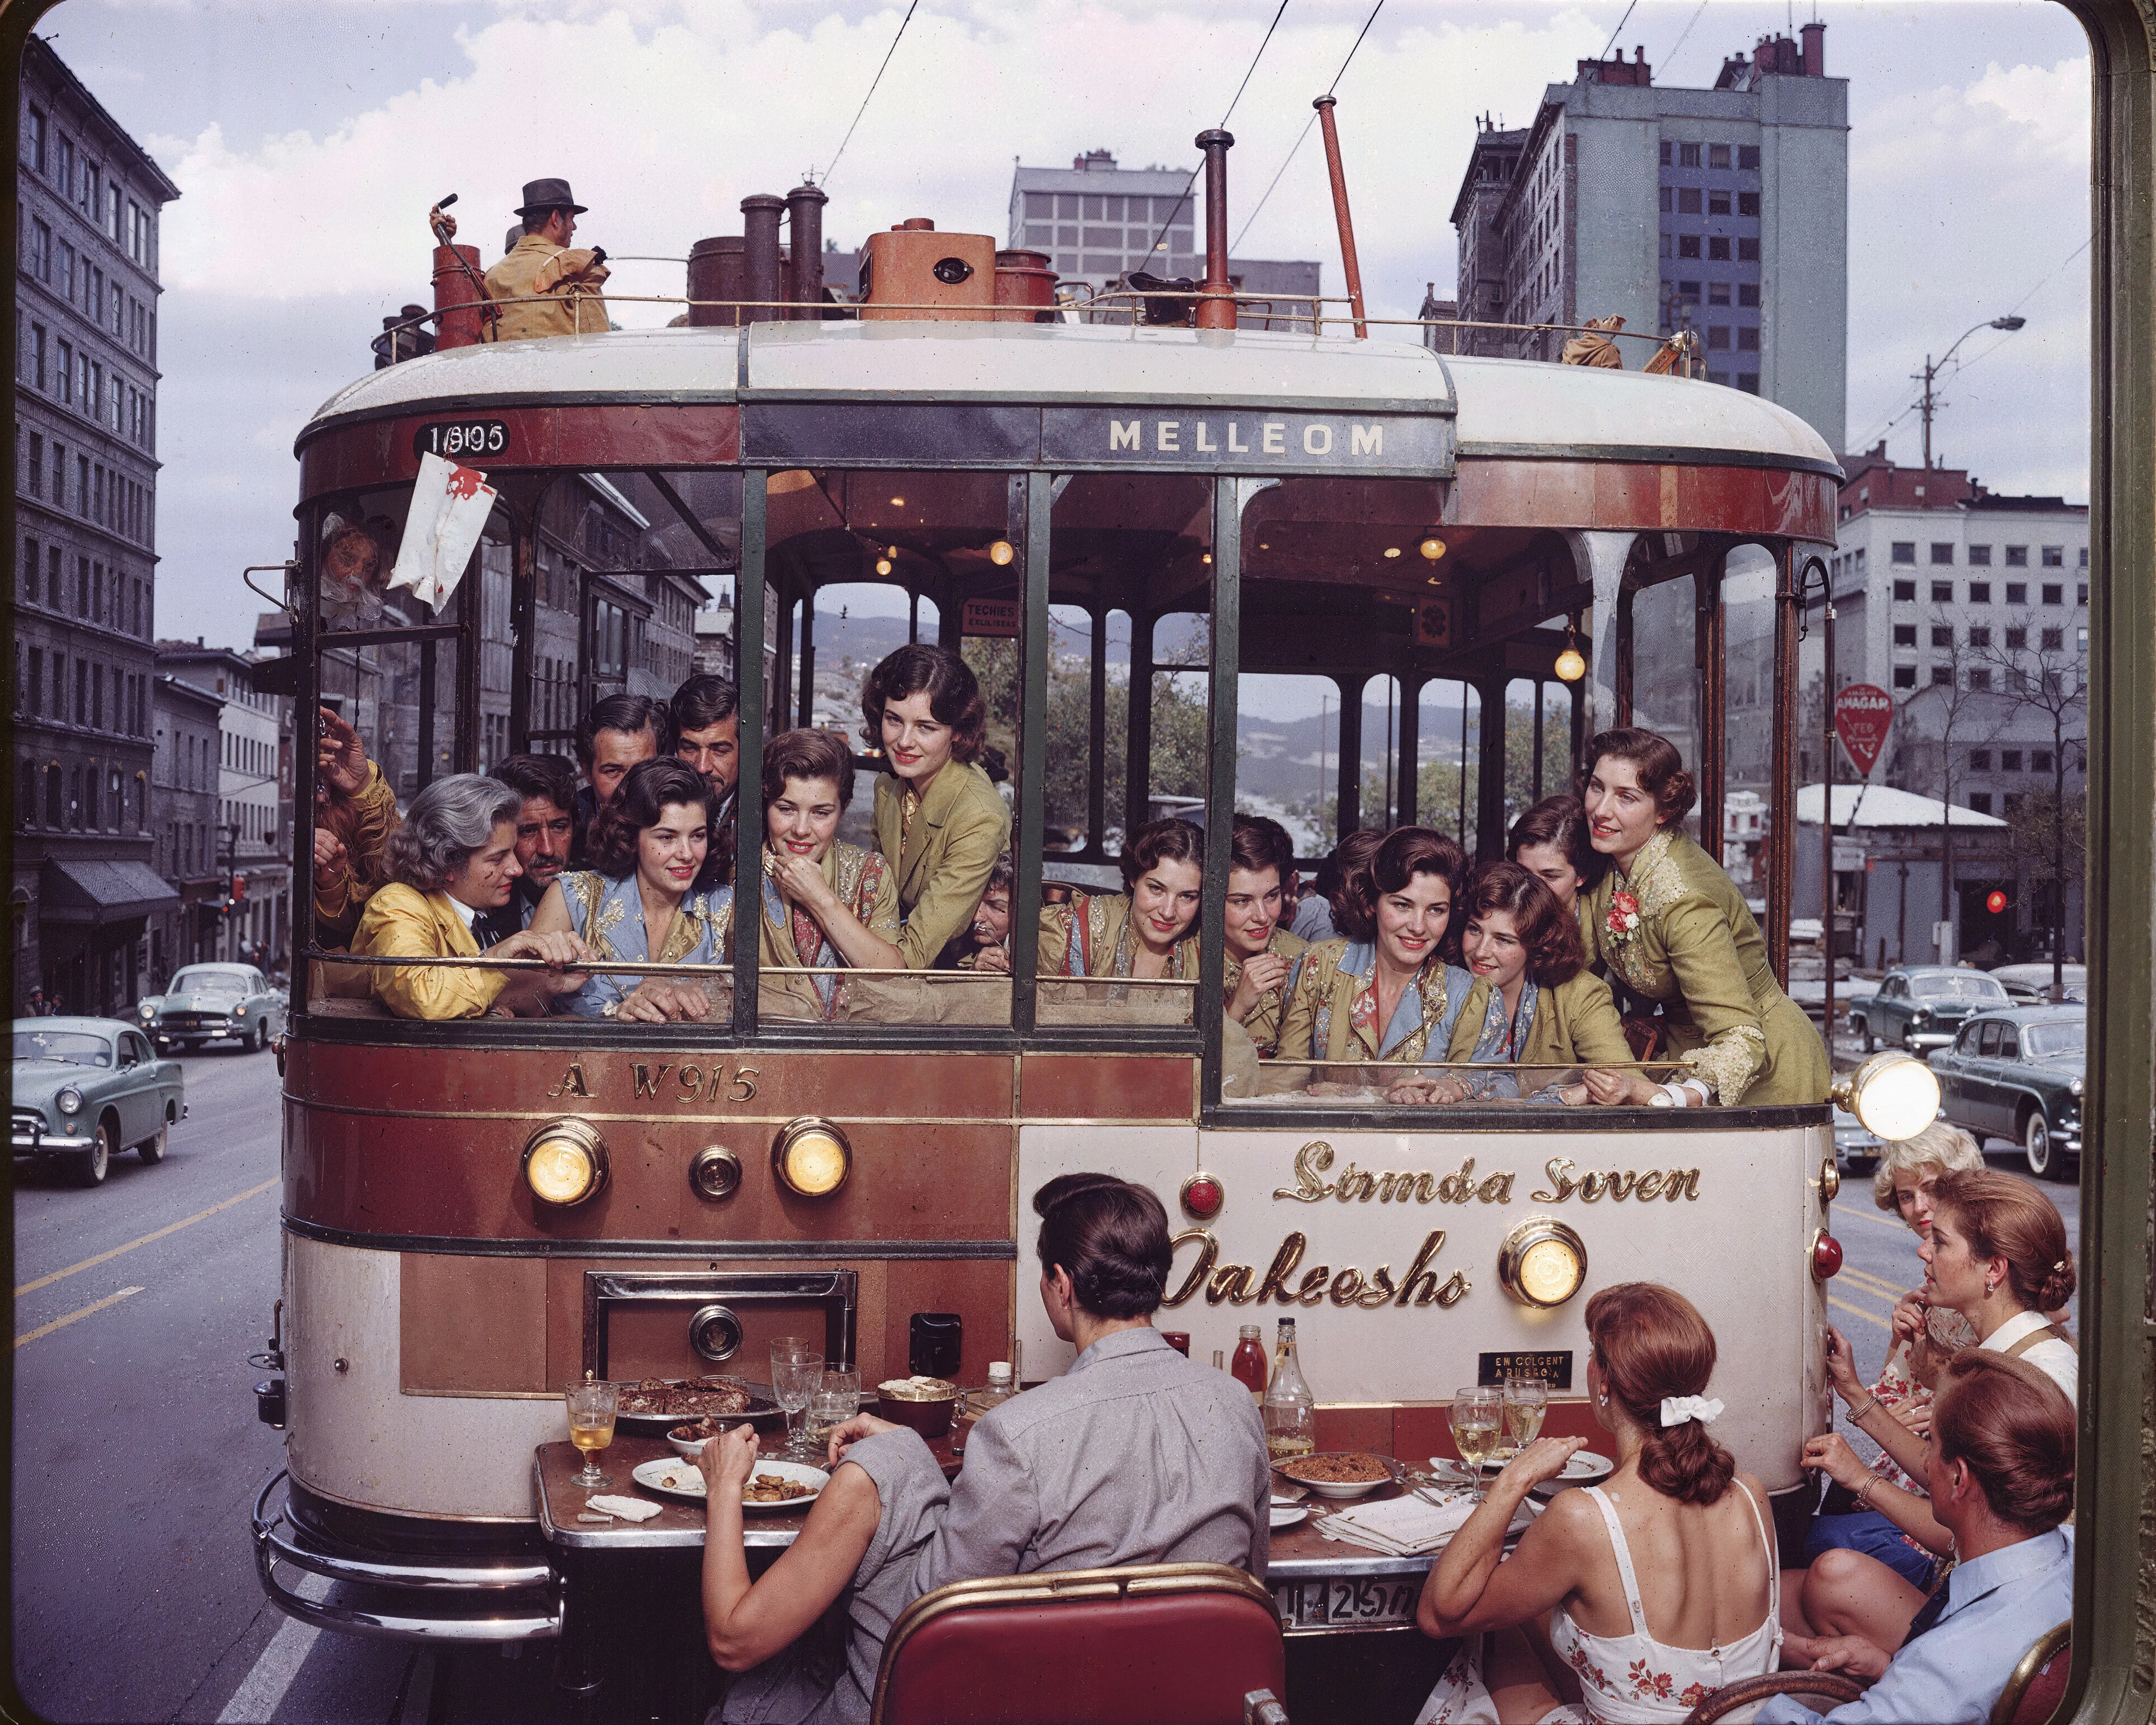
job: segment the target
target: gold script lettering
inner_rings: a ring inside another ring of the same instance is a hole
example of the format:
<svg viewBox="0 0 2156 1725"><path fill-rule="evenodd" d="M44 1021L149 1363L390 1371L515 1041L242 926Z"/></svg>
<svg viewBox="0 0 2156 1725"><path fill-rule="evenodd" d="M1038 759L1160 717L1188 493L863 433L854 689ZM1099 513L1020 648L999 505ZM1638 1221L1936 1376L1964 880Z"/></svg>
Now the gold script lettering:
<svg viewBox="0 0 2156 1725"><path fill-rule="evenodd" d="M1251 1303L1255 1296L1250 1291L1250 1282L1255 1272L1252 1266L1245 1265L1225 1265L1214 1271L1206 1289L1208 1304L1217 1305L1224 1302L1240 1306Z"/></svg>
<svg viewBox="0 0 2156 1725"><path fill-rule="evenodd" d="M1256 1297L1258 1303L1263 1303L1270 1297L1282 1304L1292 1303L1293 1297L1286 1289L1286 1280L1296 1266L1306 1245L1306 1238L1301 1231L1294 1231L1286 1235L1260 1285Z"/></svg>
<svg viewBox="0 0 2156 1725"><path fill-rule="evenodd" d="M1323 1141L1313 1141L1303 1146L1296 1157L1295 1171L1297 1183L1295 1187L1276 1189L1273 1197L1302 1202L1315 1202L1330 1194L1333 1188L1319 1177L1332 1165L1333 1153L1330 1145Z"/></svg>
<svg viewBox="0 0 2156 1725"><path fill-rule="evenodd" d="M1635 1192L1635 1198L1643 1201L1651 1199L1661 1194L1665 1176L1659 1171L1650 1170L1640 1174Z"/></svg>
<svg viewBox="0 0 2156 1725"><path fill-rule="evenodd" d="M1216 1258L1219 1243L1208 1230L1192 1228L1179 1231L1171 1240L1172 1252L1188 1244L1197 1244L1199 1248L1198 1258L1188 1275L1173 1293L1163 1297L1163 1305L1170 1307L1180 1306L1192 1297L1203 1284Z"/></svg>
<svg viewBox="0 0 2156 1725"><path fill-rule="evenodd" d="M737 1101L745 1101L753 1099L757 1093L757 1069L739 1068L732 1082L732 1088L737 1092L729 1099Z"/></svg>
<svg viewBox="0 0 2156 1725"><path fill-rule="evenodd" d="M644 1063L637 1062L632 1067L634 1093L637 1098L655 1097L660 1086L671 1068L670 1063L660 1065L654 1070Z"/></svg>
<svg viewBox="0 0 2156 1725"><path fill-rule="evenodd" d="M1389 1266L1380 1265L1366 1273L1355 1267L1314 1266L1296 1276L1308 1242L1299 1230L1286 1235L1255 1291L1251 1291L1252 1268L1247 1265L1218 1263L1219 1243L1209 1230L1188 1228L1171 1237L1172 1252L1195 1245L1197 1255L1182 1279L1162 1300L1163 1308L1180 1307L1204 1291L1208 1304L1310 1306L1328 1301L1337 1307L1373 1310L1389 1305L1450 1310L1472 1291L1466 1273L1457 1270L1442 1280L1433 1263L1446 1240L1445 1230L1432 1230L1425 1237L1405 1277L1396 1284Z"/></svg>
<svg viewBox="0 0 2156 1725"><path fill-rule="evenodd" d="M1306 1274L1296 1295L1296 1303L1308 1306L1318 1304L1323 1298L1331 1277L1330 1267L1321 1266L1314 1268Z"/></svg>
<svg viewBox="0 0 2156 1725"><path fill-rule="evenodd" d="M696 1101L699 1097L705 1076L701 1067L693 1064L684 1064L680 1070L677 1081L681 1089L680 1101Z"/></svg>
<svg viewBox="0 0 2156 1725"><path fill-rule="evenodd" d="M550 1098L573 1096L588 1098L590 1094L583 1073L580 1061L572 1061L568 1066L560 1083L544 1093Z"/></svg>
<svg viewBox="0 0 2156 1725"><path fill-rule="evenodd" d="M1661 1170L1620 1170L1575 1173L1575 1164L1568 1158L1555 1158L1545 1163L1550 1189L1537 1189L1530 1194L1532 1202L1559 1203L1576 1196L1583 1202L1595 1202L1606 1195L1615 1200L1648 1201L1658 1197L1672 1203L1683 1199L1697 1201L1699 1173L1698 1168Z"/></svg>
<svg viewBox="0 0 2156 1725"><path fill-rule="evenodd" d="M1337 1307L1347 1307L1357 1304L1363 1290L1363 1280L1359 1271L1351 1267L1342 1270L1334 1276L1327 1291L1327 1298Z"/></svg>
<svg viewBox="0 0 2156 1725"><path fill-rule="evenodd" d="M1359 1170L1351 1161L1335 1184L1334 1197L1342 1204L1353 1201L1368 1201L1376 1192L1376 1182L1370 1173Z"/></svg>

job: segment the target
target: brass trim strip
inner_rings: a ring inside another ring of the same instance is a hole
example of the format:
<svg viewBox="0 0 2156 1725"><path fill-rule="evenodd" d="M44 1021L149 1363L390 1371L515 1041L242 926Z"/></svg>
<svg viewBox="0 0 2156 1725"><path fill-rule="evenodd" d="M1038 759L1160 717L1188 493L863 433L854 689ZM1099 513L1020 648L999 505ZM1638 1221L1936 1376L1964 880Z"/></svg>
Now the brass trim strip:
<svg viewBox="0 0 2156 1725"><path fill-rule="evenodd" d="M1026 1117L1021 1119L992 1116L882 1116L840 1111L853 1127L927 1125L1008 1128L1042 1125L1187 1127L1195 1122L1181 1116L1116 1117ZM561 1099L549 1099L549 1105L523 1111L504 1110L393 1109L294 1097L288 1091L285 1099L311 1111L367 1117L457 1122L500 1121L518 1124L542 1123L559 1115ZM613 1113L578 1107L577 1117L586 1121L629 1123L675 1123L705 1128L726 1124L783 1127L801 1117L798 1114Z"/></svg>
<svg viewBox="0 0 2156 1725"><path fill-rule="evenodd" d="M780 1264L865 1261L944 1261L1014 1262L1018 1254L1014 1240L988 1238L968 1240L701 1240L690 1238L645 1239L456 1236L398 1234L338 1229L285 1214L281 1220L285 1231L325 1245L389 1252L457 1256L569 1259L654 1258L706 1262L714 1258Z"/></svg>

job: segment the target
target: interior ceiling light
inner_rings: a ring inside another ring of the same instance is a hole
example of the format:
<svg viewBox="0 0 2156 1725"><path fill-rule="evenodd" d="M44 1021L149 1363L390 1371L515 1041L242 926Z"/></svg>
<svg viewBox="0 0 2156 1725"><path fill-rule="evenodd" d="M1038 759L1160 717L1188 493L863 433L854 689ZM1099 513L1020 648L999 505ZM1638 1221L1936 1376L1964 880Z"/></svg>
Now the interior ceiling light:
<svg viewBox="0 0 2156 1725"><path fill-rule="evenodd" d="M879 557L875 566L876 573L881 576L889 576L892 572L893 565L889 557Z"/></svg>
<svg viewBox="0 0 2156 1725"><path fill-rule="evenodd" d="M1420 555L1428 561L1435 562L1445 555L1447 547L1441 539L1434 536L1423 539L1419 547Z"/></svg>
<svg viewBox="0 0 2156 1725"><path fill-rule="evenodd" d="M889 501L893 507L904 507L906 501L903 496L894 496Z"/></svg>
<svg viewBox="0 0 2156 1725"><path fill-rule="evenodd" d="M1570 683L1578 681L1586 671L1586 661L1578 649L1576 637L1577 614L1568 620L1565 649L1557 656L1553 666L1554 675L1563 682Z"/></svg>
<svg viewBox="0 0 2156 1725"><path fill-rule="evenodd" d="M1006 540L998 539L988 547L988 554L991 562L998 567L1006 567L1013 562L1015 555L1014 547Z"/></svg>

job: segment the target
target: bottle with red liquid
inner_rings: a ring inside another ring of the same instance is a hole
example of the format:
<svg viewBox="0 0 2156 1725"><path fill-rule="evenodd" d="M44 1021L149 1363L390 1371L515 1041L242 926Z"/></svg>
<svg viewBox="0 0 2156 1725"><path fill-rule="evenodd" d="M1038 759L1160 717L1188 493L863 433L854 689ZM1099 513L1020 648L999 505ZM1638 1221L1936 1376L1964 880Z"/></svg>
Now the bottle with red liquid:
<svg viewBox="0 0 2156 1725"><path fill-rule="evenodd" d="M1258 1325L1245 1325L1240 1327L1238 1343L1230 1363L1229 1373L1250 1391L1255 1403L1262 1403L1268 1379L1268 1361L1260 1339L1261 1331Z"/></svg>

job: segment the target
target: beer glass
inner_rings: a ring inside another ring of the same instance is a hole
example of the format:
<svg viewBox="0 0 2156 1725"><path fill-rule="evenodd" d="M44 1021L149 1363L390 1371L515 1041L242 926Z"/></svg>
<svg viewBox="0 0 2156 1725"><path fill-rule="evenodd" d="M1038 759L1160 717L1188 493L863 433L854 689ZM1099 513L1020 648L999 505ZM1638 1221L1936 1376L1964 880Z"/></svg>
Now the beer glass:
<svg viewBox="0 0 2156 1725"><path fill-rule="evenodd" d="M571 1440L585 1459L582 1469L569 1477L572 1484L588 1489L604 1486L608 1481L598 1465L597 1454L609 1445L614 1430L618 1405L617 1391L612 1384L588 1381L568 1388L567 1397Z"/></svg>

